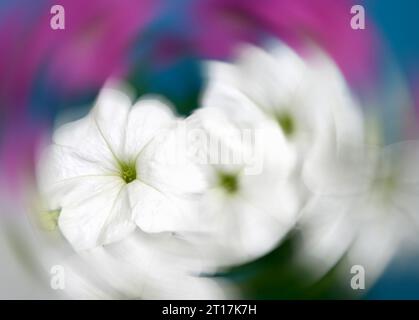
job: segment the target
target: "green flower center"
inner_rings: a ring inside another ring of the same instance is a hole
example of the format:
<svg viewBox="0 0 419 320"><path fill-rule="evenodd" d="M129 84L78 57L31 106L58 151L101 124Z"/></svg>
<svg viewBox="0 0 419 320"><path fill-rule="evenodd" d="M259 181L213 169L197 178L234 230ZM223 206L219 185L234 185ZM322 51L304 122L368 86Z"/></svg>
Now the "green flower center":
<svg viewBox="0 0 419 320"><path fill-rule="evenodd" d="M279 125L282 129L286 136L292 136L295 131L295 122L292 116L288 113L284 113L277 116L277 121Z"/></svg>
<svg viewBox="0 0 419 320"><path fill-rule="evenodd" d="M126 163L122 162L118 165L120 165L120 173L121 177L127 184L133 181L137 178L137 173L136 169L135 164L131 163Z"/></svg>
<svg viewBox="0 0 419 320"><path fill-rule="evenodd" d="M389 176L377 180L375 183L376 192L381 196L384 201L388 201L392 199L394 193L397 189L398 185L397 177L393 175L389 175Z"/></svg>
<svg viewBox="0 0 419 320"><path fill-rule="evenodd" d="M41 225L45 230L49 231L53 231L57 228L58 220L61 210L62 209L58 209L56 210L52 210L40 213L40 219Z"/></svg>
<svg viewBox="0 0 419 320"><path fill-rule="evenodd" d="M219 173L218 176L218 182L220 187L224 189L227 193L232 194L236 193L238 191L239 185L238 179L237 175L228 173Z"/></svg>

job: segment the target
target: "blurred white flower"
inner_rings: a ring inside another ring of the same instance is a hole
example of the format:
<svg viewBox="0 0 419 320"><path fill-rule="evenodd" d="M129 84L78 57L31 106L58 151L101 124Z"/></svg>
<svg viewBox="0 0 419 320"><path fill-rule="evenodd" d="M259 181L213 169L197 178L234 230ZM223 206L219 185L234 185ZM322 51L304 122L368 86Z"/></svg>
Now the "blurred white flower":
<svg viewBox="0 0 419 320"><path fill-rule="evenodd" d="M365 268L367 280L370 286L384 270L395 254L399 254L408 248L407 244L417 243L418 239L419 215L417 211L419 204L419 172L416 167L419 156L419 144L414 141L406 141L384 147L376 146L366 146L362 157L353 157L346 168L347 172L343 175L333 169L328 172L334 179L329 179L320 193L312 197L308 205L304 209L306 213L300 222L304 227L303 237L304 245L301 254L302 262L306 264L310 263L315 276L321 276L342 258L343 263L339 270L346 275L352 265L361 265ZM343 163L348 163L347 159L340 159L340 166L344 168Z"/></svg>
<svg viewBox="0 0 419 320"><path fill-rule="evenodd" d="M209 62L207 67L208 86L202 103L205 109L215 109L242 130L251 128L256 132L263 132L262 149L264 160L264 174L254 177L245 177L243 182L232 184L255 187L253 191L247 191L235 210L253 218L247 220L256 237L250 239L248 230L244 233L257 249L253 253L261 254L273 246L275 232L279 240L287 228L275 228L275 222L258 230L256 219L262 217L255 208L254 204L249 205L250 194L255 195L256 203L278 221L289 226L290 221L303 218L303 222L316 220L322 227L322 232L314 232L316 240L310 236L303 238L302 250L306 257L317 256L316 250L334 257L327 264L329 268L342 255L351 243L351 230L353 226L347 216L346 203L341 203L342 210L338 211L329 204L321 209L318 200L318 195L334 191L343 195L358 190L358 171L364 169L360 164L364 156L363 149L365 144L362 112L350 92L342 75L331 59L315 48L303 59L288 47L282 44L275 43L266 50L249 45L241 47L235 63ZM336 248L331 238L337 229L342 237ZM212 199L206 207L211 208L222 201ZM217 209L224 214L229 211L221 206ZM240 239L230 231L231 238ZM213 127L213 135L220 129ZM243 243L247 241L235 240Z"/></svg>
<svg viewBox="0 0 419 320"><path fill-rule="evenodd" d="M67 259L63 263L66 273L66 284L65 293L74 298L93 299L225 299L237 296L234 290L220 279L201 276L200 271L204 270L204 265L200 265L199 261L191 259L191 251L199 251L199 248L167 233L163 234L148 234L141 232L134 232L120 242L111 244L105 247L98 247Z"/></svg>
<svg viewBox="0 0 419 320"><path fill-rule="evenodd" d="M259 257L275 247L284 235L294 226L298 205L297 193L293 184L289 183L289 176L293 161L293 153L288 150L286 146L280 131L266 131L256 132L254 128L250 131L254 134L253 139L246 139L242 136L243 130L234 119L228 117L222 110L223 105L221 102L220 109L205 107L199 110L186 120L190 131L206 132L207 138L196 141L194 148L201 151L214 161L207 163L203 163L201 167L208 181L208 187L200 203L198 210L202 213L203 221L208 227L210 241L213 246L202 243L206 250L209 267L213 266L218 267L242 263ZM231 158L217 159L215 156L219 150L224 150ZM204 100L204 105L211 104L211 100ZM273 141L274 137L276 142L273 146L266 143ZM254 155L250 157L244 156L250 154ZM238 110L241 104L237 104Z"/></svg>
<svg viewBox="0 0 419 320"><path fill-rule="evenodd" d="M213 107L221 108L238 122L245 126L253 126L262 124L265 129L272 128L273 124L282 132L286 139L287 144L298 153L300 160L306 161L308 153L315 147L331 148L331 144L337 150L345 144L363 144L363 128L362 115L358 105L354 102L341 73L331 59L318 49L313 48L304 60L287 46L280 43L274 43L266 50L252 46L243 46L239 51L235 65L222 62L212 62L207 65L208 75L210 81L204 104ZM222 90L227 86L229 90Z"/></svg>
<svg viewBox="0 0 419 320"><path fill-rule="evenodd" d="M38 179L42 196L46 199L50 210L60 210L58 222L59 228L74 248L78 250L87 249L121 240L137 226L145 232L180 231L188 228L188 224L194 219L189 204L189 198L203 189L205 184L199 172L184 162L169 163L163 156L167 154L163 150L173 143L171 131L176 125L176 121L169 107L157 99L140 99L131 109L131 101L124 92L115 88L105 87L101 92L95 106L88 115L80 120L64 125L54 133L53 142L41 158L38 173ZM163 135L168 139L155 139L159 135Z"/></svg>
<svg viewBox="0 0 419 320"><path fill-rule="evenodd" d="M373 163L372 170L367 178L368 191L361 194L358 200L349 207L356 219L356 234L354 242L348 253L348 259L350 263L363 265L366 271L367 279L371 282L377 278L395 255L400 253L409 246L418 244L419 216L419 171L417 167L419 159L419 143L415 141L405 141L383 147L369 148L372 154L371 161Z"/></svg>

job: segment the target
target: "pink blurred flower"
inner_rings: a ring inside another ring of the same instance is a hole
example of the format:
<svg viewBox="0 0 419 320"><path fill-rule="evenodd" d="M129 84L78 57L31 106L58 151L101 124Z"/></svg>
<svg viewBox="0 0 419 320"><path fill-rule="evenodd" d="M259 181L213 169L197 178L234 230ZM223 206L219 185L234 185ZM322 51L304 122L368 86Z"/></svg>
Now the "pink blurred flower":
<svg viewBox="0 0 419 320"><path fill-rule="evenodd" d="M53 30L50 26L51 13L50 8L56 2L48 0L33 8L33 4L12 8L8 19L0 27L0 38L2 45L2 54L0 58L0 66L3 72L0 76L0 87L2 91L2 97L9 96L24 98L33 83L40 72L45 72L52 82L70 91L101 87L106 78L112 75L117 76L122 74L128 66L128 50L141 29L150 19L155 11L157 2L150 0L127 0L123 1L113 0L90 1L74 0L63 0L59 2L65 9L66 24L64 30Z"/></svg>
<svg viewBox="0 0 419 320"><path fill-rule="evenodd" d="M31 178L34 168L36 149L39 145L43 135L46 131L47 127L39 124L34 124L33 122L26 119L20 119L18 123L16 120L13 124L13 129L5 130L2 137L0 149L0 191L8 194L17 196L16 191L26 182L25 179Z"/></svg>
<svg viewBox="0 0 419 320"><path fill-rule="evenodd" d="M369 76L374 67L376 42L372 25L368 23L366 30L352 30L350 23L352 17L350 10L354 3L350 0L321 0L317 1L307 0L203 0L195 3L196 36L197 46L201 53L214 57L222 58L229 54L234 46L238 41L248 41L255 42L268 35L279 37L298 50L308 40L312 41L321 46L330 54L350 80L359 80Z"/></svg>

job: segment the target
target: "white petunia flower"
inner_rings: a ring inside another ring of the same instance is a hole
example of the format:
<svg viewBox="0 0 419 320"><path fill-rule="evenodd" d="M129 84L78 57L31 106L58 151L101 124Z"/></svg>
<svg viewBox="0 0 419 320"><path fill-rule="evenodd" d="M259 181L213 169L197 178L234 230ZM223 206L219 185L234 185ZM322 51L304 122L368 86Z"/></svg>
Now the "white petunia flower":
<svg viewBox="0 0 419 320"><path fill-rule="evenodd" d="M201 168L205 174L208 182L208 187L200 203L199 210L205 218L204 222L210 231L211 245L202 244L206 249L209 266L226 266L245 262L257 258L273 249L290 229L294 226L298 204L297 192L288 179L294 158L293 154L286 146L280 131L275 130L257 131L253 127L246 131L219 109L203 107L187 119L188 130L197 130L206 134L206 139L201 138L196 141L195 148L207 156L208 162L203 161ZM267 142L276 139L275 151L271 149Z"/></svg>
<svg viewBox="0 0 419 320"><path fill-rule="evenodd" d="M365 267L367 281L372 284L395 255L400 253L410 245L416 245L418 241L419 216L418 212L419 202L419 172L417 165L419 158L419 145L417 141L405 141L379 148L375 148L369 152L373 154L371 162L373 162L372 169L365 182L367 186L366 192L362 192L354 203L349 207L356 220L357 231L353 244L348 253L348 260L351 265L357 264Z"/></svg>
<svg viewBox="0 0 419 320"><path fill-rule="evenodd" d="M247 237L255 247L260 246L263 242L256 239L266 239L270 235L277 234L276 241L283 236L285 228L280 232L273 222L269 227L262 227L258 232L257 219L261 217L260 210L254 210L255 205L246 205L251 193L259 200L255 202L280 223L293 221L288 218L294 215L294 221L298 218L297 213L313 195L328 191L337 186L340 193L350 192L357 188L356 179L346 167L344 160L355 167L362 156L364 141L363 119L361 111L351 95L341 74L331 59L315 48L304 60L284 44L275 44L266 50L248 45L241 48L234 63L218 62L209 62L206 69L209 83L203 99L204 109L216 110L242 130L249 129L263 132L262 147L264 159L264 174L259 176L259 181L250 183L253 187L253 192L246 191L244 200L240 202L242 217L249 216L255 220L247 219L249 228L259 235L253 238ZM317 221L330 220L330 228L337 224L347 224L346 211L343 215L323 211ZM253 250L252 256L260 255L277 243L272 236L270 241L266 240L264 249ZM342 241L342 246L335 255L337 259L349 245L350 241ZM316 215L310 210L305 210L300 213L309 216ZM221 206L218 210L227 216L228 210ZM212 207L223 202L214 199ZM241 244L246 243L244 236L238 240ZM312 244L302 244L312 249ZM248 176L244 181L256 178ZM247 185L241 181L240 186ZM325 238L330 230L326 230ZM230 232L231 238L236 237ZM251 233L246 231L243 235Z"/></svg>
<svg viewBox="0 0 419 320"><path fill-rule="evenodd" d="M328 179L324 179L323 186L304 209L309 213L303 221L306 228L304 234L305 244L302 257L303 263L310 263L316 276L321 275L341 259L342 263L339 270L347 277L347 271L354 265L360 265L365 269L367 282L370 286L383 271L394 256L401 253L408 243L416 243L419 220L417 209L419 205L419 173L416 168L419 154L419 147L417 141L406 141L383 147L377 146L365 146L365 150L348 159L337 159L334 169L328 163L324 163L324 174L329 166ZM346 171L344 175L338 171L338 167Z"/></svg>
<svg viewBox="0 0 419 320"><path fill-rule="evenodd" d="M168 163L165 150L173 143L171 131L176 125L176 120L169 107L157 99L141 99L133 107L127 95L119 90L106 86L101 92L95 106L87 116L77 121L64 125L54 133L52 145L45 152L40 162L38 177L40 188L51 210L60 210L58 225L64 235L76 250L87 249L121 240L137 226L143 231L148 232L178 231L187 230L194 219L190 206L190 198L201 191L206 185L199 172L184 162ZM156 139L158 135L166 138Z"/></svg>
<svg viewBox="0 0 419 320"><path fill-rule="evenodd" d="M331 59L318 49L313 49L305 61L288 47L274 42L267 50L249 45L242 47L234 64L219 62L211 62L207 65L209 84L204 103L209 107L221 108L239 123L246 126L260 126L262 122L265 128L275 126L282 131L290 148L295 150L304 166L312 157L309 153L326 152L342 152L341 148L364 146L364 135L362 113L352 97L343 77ZM315 171L311 168L306 174L308 180L313 177L309 175Z"/></svg>

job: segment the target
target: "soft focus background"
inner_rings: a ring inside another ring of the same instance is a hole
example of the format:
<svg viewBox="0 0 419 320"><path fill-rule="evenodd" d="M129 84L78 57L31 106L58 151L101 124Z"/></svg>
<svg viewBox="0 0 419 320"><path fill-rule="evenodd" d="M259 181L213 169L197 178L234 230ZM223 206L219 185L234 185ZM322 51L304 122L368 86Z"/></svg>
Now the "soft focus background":
<svg viewBox="0 0 419 320"><path fill-rule="evenodd" d="M85 114L104 82L111 76L126 80L134 89L137 96L147 93L162 94L174 104L179 114L188 115L197 107L204 82L200 63L206 59L229 60L237 44L242 42L261 43L269 37L278 37L299 51L307 38L324 48L336 62L365 107L378 114L384 125L386 143L392 143L408 138L416 138L419 107L419 3L414 0L402 0L396 3L391 0L182 0L104 0L98 1L64 0L58 1L0 0L0 275L0 298L52 298L55 293L41 285L48 274L42 267L42 245L32 243L30 239L36 232L33 225L27 223L27 209L32 197L32 187L37 151L54 125L64 119L75 119ZM288 265L293 246L291 237L274 252L259 260L231 271L223 276L237 284L247 296L257 298L332 298L349 297L335 281L333 270L316 286L307 291L301 287L304 277L303 272ZM413 247L397 256L378 280L362 297L366 299L407 298L419 299L419 248ZM66 30L50 29L50 7L55 4L64 5L66 15ZM352 4L362 4L366 10L366 30L351 30L350 24Z"/></svg>

